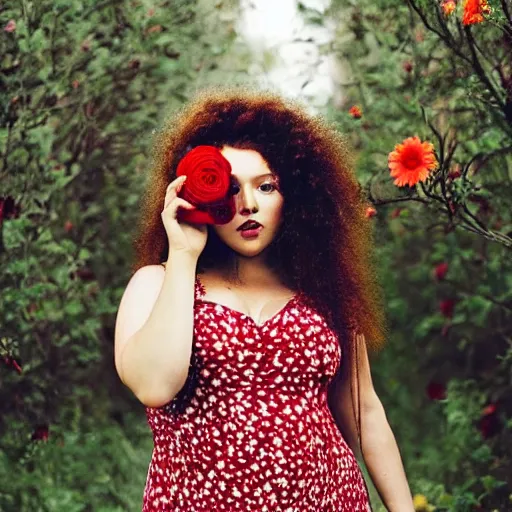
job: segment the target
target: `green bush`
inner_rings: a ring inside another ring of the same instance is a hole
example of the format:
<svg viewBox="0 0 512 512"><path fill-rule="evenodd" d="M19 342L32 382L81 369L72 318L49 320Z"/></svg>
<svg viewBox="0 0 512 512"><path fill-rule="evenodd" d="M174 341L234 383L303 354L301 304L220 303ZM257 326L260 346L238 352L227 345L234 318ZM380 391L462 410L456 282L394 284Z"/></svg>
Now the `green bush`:
<svg viewBox="0 0 512 512"><path fill-rule="evenodd" d="M178 107L199 86L239 75L245 64L229 59L231 50L243 56L232 21L236 15L237 2L90 0L20 2L9 0L0 7L1 38L0 43L2 101L0 139L0 380L0 510L9 512L139 510L151 451L151 433L142 407L118 379L113 362L113 333L116 311L130 272L132 229L145 176L152 133L169 110Z"/></svg>
<svg viewBox="0 0 512 512"><path fill-rule="evenodd" d="M344 97L330 108L329 117L350 136L358 152L358 174L373 207L377 248L393 334L385 350L373 362L375 385L384 404L402 454L413 493L426 496L436 511L505 510L512 509L512 389L511 385L512 339L512 70L509 57L512 46L512 22L504 2L490 2L493 11L480 23L464 26L462 1L450 15L443 13L442 2L385 0L350 2L333 1L329 14L338 30L332 47L346 76L342 84ZM426 181L411 187L394 186L388 167L388 155L406 138L416 136L433 144L439 165ZM362 110L362 116L350 115L349 110L354 104Z"/></svg>

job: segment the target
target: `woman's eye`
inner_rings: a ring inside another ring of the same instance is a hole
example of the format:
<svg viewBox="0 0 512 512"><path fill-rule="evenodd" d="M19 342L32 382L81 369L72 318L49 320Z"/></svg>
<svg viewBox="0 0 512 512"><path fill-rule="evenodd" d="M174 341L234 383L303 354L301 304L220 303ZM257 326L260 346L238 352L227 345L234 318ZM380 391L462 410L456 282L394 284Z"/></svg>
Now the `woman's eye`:
<svg viewBox="0 0 512 512"><path fill-rule="evenodd" d="M265 187L271 187L270 191L269 189L263 190L265 192L272 192L272 191L277 189L277 188L274 184L270 183L264 183L260 185L260 188ZM232 184L230 190L233 195L235 195L239 192L240 188L237 184Z"/></svg>
<svg viewBox="0 0 512 512"><path fill-rule="evenodd" d="M274 184L270 183L265 183L260 186L261 187L271 187L271 190L267 190L267 192L270 192L276 189L276 186Z"/></svg>

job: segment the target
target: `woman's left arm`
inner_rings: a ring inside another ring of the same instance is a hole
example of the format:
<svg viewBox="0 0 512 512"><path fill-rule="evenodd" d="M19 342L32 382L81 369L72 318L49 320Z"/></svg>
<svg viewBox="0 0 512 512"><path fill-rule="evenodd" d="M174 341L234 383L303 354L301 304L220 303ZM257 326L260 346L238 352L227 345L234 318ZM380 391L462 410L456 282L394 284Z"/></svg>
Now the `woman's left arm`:
<svg viewBox="0 0 512 512"><path fill-rule="evenodd" d="M415 511L411 495L398 446L382 405L376 394L372 399L374 403L369 407L362 406L361 412L362 448L364 461L373 482L383 502L390 512L408 512Z"/></svg>
<svg viewBox="0 0 512 512"><path fill-rule="evenodd" d="M391 512L414 512L414 506L398 447L381 402L375 391L372 381L369 361L364 336L358 335L358 341L359 352L361 356L359 362L359 388L361 419L361 444L364 461L375 487L387 509ZM351 364L346 364L345 375L338 375L329 387L328 396L329 405L337 424L354 452L359 455L358 438L350 385L357 386L355 376L350 374Z"/></svg>

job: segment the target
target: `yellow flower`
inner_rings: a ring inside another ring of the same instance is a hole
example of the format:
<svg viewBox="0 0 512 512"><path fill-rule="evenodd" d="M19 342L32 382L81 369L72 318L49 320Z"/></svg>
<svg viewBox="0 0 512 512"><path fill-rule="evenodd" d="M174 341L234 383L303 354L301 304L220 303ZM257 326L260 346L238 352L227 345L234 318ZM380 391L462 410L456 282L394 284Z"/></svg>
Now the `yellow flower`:
<svg viewBox="0 0 512 512"><path fill-rule="evenodd" d="M427 499L425 495L420 494L416 494L415 496L414 494L413 500L414 508L416 512L433 512L435 509L435 507L429 504Z"/></svg>
<svg viewBox="0 0 512 512"><path fill-rule="evenodd" d="M455 10L456 6L456 2L453 0L444 0L443 4L442 2L442 7L445 15L448 16Z"/></svg>

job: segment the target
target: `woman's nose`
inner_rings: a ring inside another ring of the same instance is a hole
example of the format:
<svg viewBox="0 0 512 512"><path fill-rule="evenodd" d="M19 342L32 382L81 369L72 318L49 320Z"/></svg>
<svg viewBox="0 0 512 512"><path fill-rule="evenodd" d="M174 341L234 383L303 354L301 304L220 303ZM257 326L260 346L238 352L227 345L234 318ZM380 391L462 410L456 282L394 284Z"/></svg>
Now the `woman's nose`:
<svg viewBox="0 0 512 512"><path fill-rule="evenodd" d="M241 214L254 213L258 212L258 206L255 198L253 193L249 191L243 191L239 196L240 199L239 210Z"/></svg>

